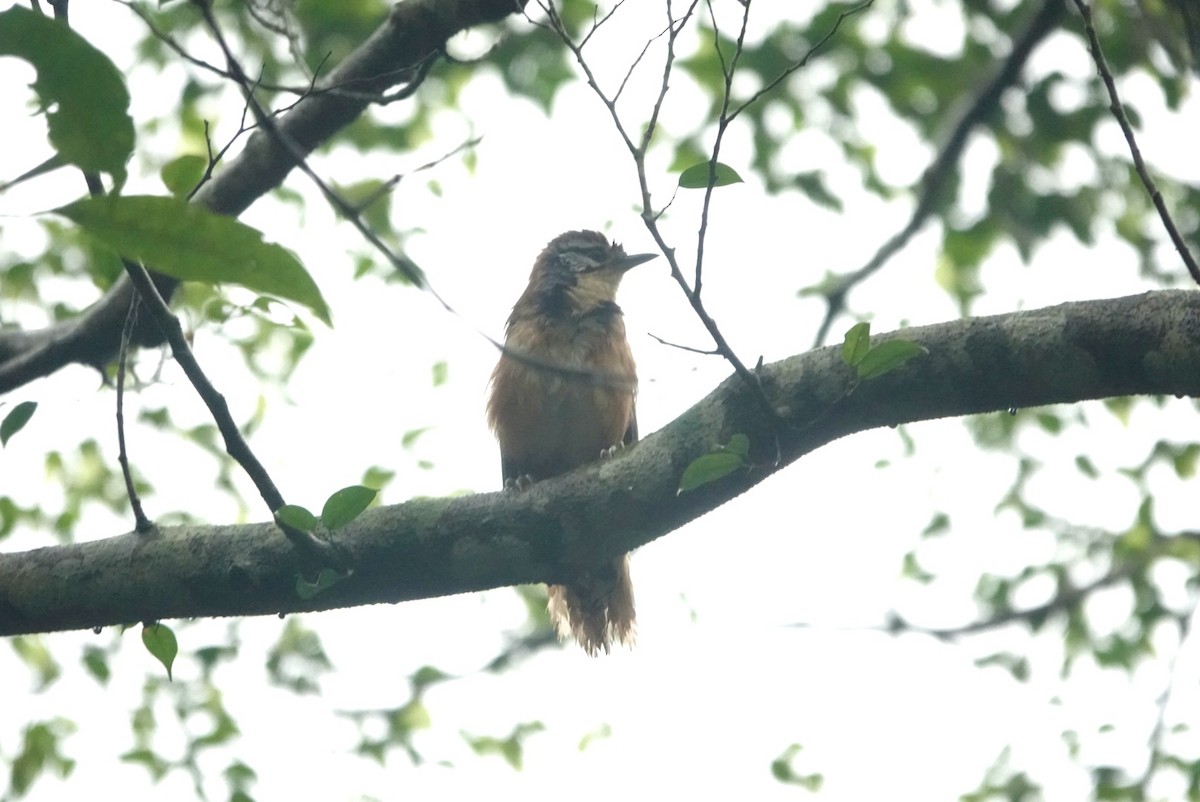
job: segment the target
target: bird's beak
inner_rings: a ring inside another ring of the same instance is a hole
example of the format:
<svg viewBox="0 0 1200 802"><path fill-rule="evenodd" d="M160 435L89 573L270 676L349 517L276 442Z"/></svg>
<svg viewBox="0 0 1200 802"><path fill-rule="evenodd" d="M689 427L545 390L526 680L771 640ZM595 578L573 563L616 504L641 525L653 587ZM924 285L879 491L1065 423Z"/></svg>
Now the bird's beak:
<svg viewBox="0 0 1200 802"><path fill-rule="evenodd" d="M617 269L623 272L657 257L657 254L650 254L639 254L627 255L613 265Z"/></svg>

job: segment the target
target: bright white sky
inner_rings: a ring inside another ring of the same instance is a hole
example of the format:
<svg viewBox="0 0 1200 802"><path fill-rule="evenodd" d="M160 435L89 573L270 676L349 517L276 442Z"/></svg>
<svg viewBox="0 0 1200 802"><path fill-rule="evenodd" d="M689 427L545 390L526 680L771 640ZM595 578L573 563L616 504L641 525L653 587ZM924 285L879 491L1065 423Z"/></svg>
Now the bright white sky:
<svg viewBox="0 0 1200 802"><path fill-rule="evenodd" d="M1165 678L1153 670L1133 682L1085 668L1067 692L1055 685L1054 638L1036 646L1044 668L1027 687L971 661L982 651L871 631L893 607L932 627L972 620L971 590L980 570L1005 572L1054 555L1053 542L992 511L1013 480L1013 460L976 450L958 421L910 426L918 450L910 459L892 430L859 435L816 452L738 501L640 550L633 559L641 638L637 650L591 661L575 648L541 656L513 673L452 682L427 697L435 727L416 741L431 766L414 771L399 752L383 768L346 756L355 732L329 711L399 706L407 699L406 675L421 665L469 673L492 657L524 613L509 590L306 617L336 666L316 700L268 688L260 659L283 626L273 617L242 624L243 656L218 674L226 704L244 732L235 752L258 771L257 798L523 798L554 793L585 800L614 797L793 798L795 791L772 780L769 763L794 742L803 745L795 770L825 774L823 800L948 799L973 788L1007 742L1056 799L1082 797L1088 778L1068 765L1060 731L1071 724L1087 734L1106 721L1137 721L1108 742L1115 756L1141 754L1149 707ZM322 175L339 182L405 172L481 133L474 175L455 160L401 183L393 203L400 226L416 228L408 250L462 317L448 315L428 296L374 279L347 280L360 240L315 200L298 222L292 209L263 202L243 218L300 255L333 307L335 329L323 330L281 398L267 390L270 411L252 443L288 499L313 507L374 464L396 470L385 504L415 495L491 491L498 483L498 454L482 417L486 381L497 354L474 329L497 336L541 246L563 229L603 228L633 253L653 247L636 214L633 167L595 98L582 86L564 91L549 120L531 104L507 98L498 79L482 76L464 91L461 117L443 116L426 151L405 156L338 154L315 163ZM825 134L810 129L796 136L794 169L824 168L848 207L838 216L794 196L767 198L748 168L748 138L735 129L723 157L749 181L717 192L707 251L704 300L745 362L777 359L809 348L822 308L794 294L827 272L853 269L902 224L910 204L868 198ZM188 798L183 776L152 787L142 769L119 763L144 675L159 671L129 633L109 688L100 689L74 660L80 645L117 637L108 632L53 635L45 640L64 662L64 678L45 694L21 694L26 673L9 654L0 656L5 695L0 754L12 755L22 721L62 714L80 725L66 749L80 763L68 784L40 783L34 799L75 799L82 787L120 788L124 799ZM708 344L660 259L630 274L620 295L642 376L639 411L644 434L660 428L728 375L722 362L660 345L647 335L704 348ZM58 491L38 474L46 451L72 452L88 436L115 455L111 393L98 391L95 374L74 368L6 398L40 402L34 422L0 454L0 487L20 503L55 506ZM1098 407L1085 407L1091 429L1072 429L1063 441L1024 438L1051 466L1049 479L1031 489L1080 500L1055 508L1116 529L1130 520L1138 498L1120 479L1083 483L1071 465L1077 451L1101 442L1100 468L1136 463L1188 408L1180 403L1166 412L1139 411L1127 429ZM1133 254L1107 237L1084 256L1065 237L1051 242L1027 268L1007 249L985 269L981 314L1141 291ZM146 430L129 434L133 461L159 492L146 501L150 516L183 510L214 522L237 520L240 510L209 487L212 459ZM878 331L952 318L956 310L932 282L938 236L929 231L852 300ZM127 13L117 5L80 3L72 7L74 24L128 70L137 111L161 104L149 70L129 65ZM929 156L872 96L861 97L860 132L877 146L885 179L901 184L917 177ZM81 189L75 176L60 176L0 197L5 249L35 249L36 226L21 216L65 202ZM262 391L219 337L200 329L195 351L241 420L250 416ZM1162 116L1160 96L1139 80L1146 152L1176 176L1197 168ZM936 509L951 513L957 535L923 553L945 584L921 590L899 579L900 563ZM623 10L616 28L593 44L602 77L620 75L653 25L635 16L645 5ZM170 365L161 380L126 402L137 408L168 406L178 424L208 420L185 379ZM505 737L516 723L536 720L548 728L527 740L525 771L471 753L459 733ZM7 141L41 141L41 118L10 119L28 100L16 90L32 76L8 58L0 64ZM663 227L685 263L692 257L699 195L681 194ZM1084 50L1062 37L1038 55L1038 68L1092 75ZM671 132L688 131L700 114L699 97L677 78L664 123ZM954 35L953 3L933 2L910 35ZM93 511L78 529L79 539L115 535L132 526L125 518ZM227 621L178 626L184 651L219 642ZM138 147L165 160L180 152L175 133L141 134ZM34 164L25 148L0 149L0 177L9 178ZM634 85L623 108L634 129L647 111L645 86ZM1159 505L1164 525L1183 522L1181 496L1166 493ZM969 150L969 172L982 177L995 155L979 142ZM237 106L219 109L218 140L236 125ZM4 544L10 550L48 544L43 535L24 534ZM449 383L433 389L429 370L441 359L449 363ZM662 157L656 187L660 204L673 188ZM410 452L400 448L404 431L431 426ZM1105 598L1118 621L1130 602L1115 590ZM129 192L161 192L152 176L133 179ZM171 744L172 715L162 707L159 744ZM612 730L580 752L580 739L607 726ZM313 197L303 177L286 184Z"/></svg>

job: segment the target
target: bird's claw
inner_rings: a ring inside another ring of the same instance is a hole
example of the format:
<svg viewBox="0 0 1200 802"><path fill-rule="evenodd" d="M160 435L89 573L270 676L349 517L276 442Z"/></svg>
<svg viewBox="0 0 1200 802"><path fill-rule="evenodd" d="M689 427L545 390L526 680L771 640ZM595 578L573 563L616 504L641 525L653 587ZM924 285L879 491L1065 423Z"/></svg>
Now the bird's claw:
<svg viewBox="0 0 1200 802"><path fill-rule="evenodd" d="M505 479L504 484L503 491L510 493L522 492L530 488L534 482L533 478L528 474L523 474L516 477L509 477Z"/></svg>

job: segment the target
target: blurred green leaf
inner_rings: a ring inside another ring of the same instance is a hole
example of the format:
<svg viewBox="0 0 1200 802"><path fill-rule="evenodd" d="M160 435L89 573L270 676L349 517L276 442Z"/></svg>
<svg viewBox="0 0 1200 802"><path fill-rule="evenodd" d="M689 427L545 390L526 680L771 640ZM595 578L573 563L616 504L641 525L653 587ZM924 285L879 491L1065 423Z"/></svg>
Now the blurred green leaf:
<svg viewBox="0 0 1200 802"><path fill-rule="evenodd" d="M208 159L197 155L182 155L165 164L161 171L161 178L164 185L173 196L179 198L184 198L196 187L204 176L208 166Z"/></svg>
<svg viewBox="0 0 1200 802"><path fill-rule="evenodd" d="M111 670L109 664L109 654L103 649L89 644L83 648L82 661L87 671L102 685L106 685L111 677Z"/></svg>
<svg viewBox="0 0 1200 802"><path fill-rule="evenodd" d="M432 382L434 387L438 387L442 386L447 382L449 370L448 363L444 360L440 360L433 365L432 370Z"/></svg>
<svg viewBox="0 0 1200 802"><path fill-rule="evenodd" d="M379 466L373 466L364 471L361 484L377 491L381 490L385 487L394 479L396 472Z"/></svg>
<svg viewBox="0 0 1200 802"><path fill-rule="evenodd" d="M543 731L546 727L540 722L519 723L507 738L502 739L489 736L473 736L463 731L462 736L474 752L479 755L485 755L492 754L501 756L513 769L521 770L523 765L523 750L524 742L530 735Z"/></svg>
<svg viewBox="0 0 1200 802"><path fill-rule="evenodd" d="M819 792L823 784L823 775L816 773L802 774L796 771L794 764L803 748L800 744L793 743L772 761L770 768L772 776L781 783L798 786L814 793Z"/></svg>
<svg viewBox="0 0 1200 802"><path fill-rule="evenodd" d="M40 692L52 684L61 674L61 669L48 648L40 637L34 636L18 636L11 639L11 644L14 651L26 666L36 673L38 679L35 691Z"/></svg>
<svg viewBox="0 0 1200 802"><path fill-rule="evenodd" d="M125 165L132 154L135 140L134 125L128 113L130 97L121 73L107 56L70 28L43 14L17 5L0 13L0 56L14 56L29 62L38 73L33 88L47 117L50 143L68 161L86 171L109 173L119 189L127 178Z"/></svg>
<svg viewBox="0 0 1200 802"><path fill-rule="evenodd" d="M794 180L796 187L812 201L821 206L837 212L843 211L844 206L840 198L826 187L824 170L815 170L796 174Z"/></svg>
<svg viewBox="0 0 1200 802"><path fill-rule="evenodd" d="M62 778L69 776L75 765L75 761L64 756L61 750L61 741L75 731L75 725L67 719L57 718L51 720L27 724L24 730L20 750L11 758L10 781L11 798L18 798L26 795L33 783L45 772L53 770Z"/></svg>
<svg viewBox="0 0 1200 802"><path fill-rule="evenodd" d="M266 669L271 682L300 695L319 692L317 677L332 670L332 665L323 647L318 633L306 627L299 616L289 616L279 638L267 653Z"/></svg>
<svg viewBox="0 0 1200 802"><path fill-rule="evenodd" d="M404 449L411 449L422 435L432 430L433 427L426 426L408 430L403 433L401 440L401 444Z"/></svg>

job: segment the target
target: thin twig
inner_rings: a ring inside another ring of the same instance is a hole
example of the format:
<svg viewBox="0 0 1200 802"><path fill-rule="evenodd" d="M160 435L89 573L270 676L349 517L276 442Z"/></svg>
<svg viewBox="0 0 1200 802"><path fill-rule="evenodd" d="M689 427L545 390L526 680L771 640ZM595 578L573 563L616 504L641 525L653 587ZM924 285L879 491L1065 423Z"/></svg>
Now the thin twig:
<svg viewBox="0 0 1200 802"><path fill-rule="evenodd" d="M724 80L720 112L718 116L717 128L709 160L708 173L701 210L699 229L697 235L696 255L692 288L694 294L698 300L702 290L703 259L712 197L716 182L716 174L722 143L731 120L729 115L732 93L732 84L737 64L743 51L750 11L750 3L746 1L733 55L727 65L720 47L720 32L711 0L706 0L713 28L713 46L721 66Z"/></svg>
<svg viewBox="0 0 1200 802"><path fill-rule="evenodd" d="M710 356L719 356L720 352L716 350L707 350L675 343L664 339L647 331L647 335L658 342L662 345L701 355Z"/></svg>
<svg viewBox="0 0 1200 802"><path fill-rule="evenodd" d="M148 533L154 529L154 525L145 514L133 480L126 447L123 404L128 348L137 315L139 296L132 297L122 334L119 352L116 383L116 414L118 449L118 458L135 521L135 531L141 534Z"/></svg>
<svg viewBox="0 0 1200 802"><path fill-rule="evenodd" d="M875 0L864 0L864 1L841 12L828 31L799 59L795 61L736 108L729 115L727 120L731 121L772 91L781 83L798 70L808 65L812 57L824 47L837 33L842 23L848 18L865 10L873 4Z"/></svg>
<svg viewBox="0 0 1200 802"><path fill-rule="evenodd" d="M134 311L137 307L139 298L171 347L173 356L208 408L224 439L227 453L240 465L255 485L271 512L275 513L285 502L265 468L253 453L234 421L224 396L216 390L195 359L179 321L171 312L145 267L138 262L122 257L121 261L136 291L124 325L120 351L117 405L119 451L139 533L152 525L142 513L128 470L124 446L122 393L127 342L135 320ZM280 528L294 545L306 555L324 564L340 567L345 563L340 553L329 544L304 531L279 523ZM105 191L98 174L84 172L90 195L97 197L104 195Z"/></svg>
<svg viewBox="0 0 1200 802"><path fill-rule="evenodd" d="M198 68L228 80L235 80L236 76L231 72L194 56L167 32L158 27L148 13L131 0L114 0L126 7L140 18L152 35L180 58ZM332 94L363 99L381 104L394 101L400 97L397 93L385 94L358 92L349 88L349 84L333 85L317 88L314 85L320 72L319 64L308 85L304 87L270 83L260 83L261 88L269 91L297 95L299 99L316 94ZM416 85L406 85L402 91L408 92L404 97L409 96L416 89ZM419 84L424 76L418 71L419 80L414 83Z"/></svg>
<svg viewBox="0 0 1200 802"><path fill-rule="evenodd" d="M1073 0L1080 13L1092 56L1109 97L1111 111L1118 123L1127 142L1136 171L1152 201L1173 244L1194 281L1200 284L1200 267L1179 231L1154 180L1147 169L1131 125L1117 91L1114 79L1102 51L1099 39L1092 20L1091 10L1086 0Z"/></svg>
<svg viewBox="0 0 1200 802"><path fill-rule="evenodd" d="M357 213L368 208L380 198L388 194L406 177L437 167L458 153L476 147L481 141L483 137L475 137L465 141L446 153L413 169L407 173L396 174L382 184L368 195L350 207Z"/></svg>
<svg viewBox="0 0 1200 802"><path fill-rule="evenodd" d="M905 225L885 242L865 264L852 272L841 276L833 287L825 293L827 308L814 340L814 347L824 344L834 320L845 308L847 296L852 289L885 266L896 253L903 249L928 220L936 209L965 149L970 133L992 113L1005 89L1015 83L1033 51L1055 28L1066 9L1065 0L1045 0L1014 41L1011 51L990 80L984 82L953 128L947 140L921 178L919 195L914 209Z"/></svg>
<svg viewBox="0 0 1200 802"><path fill-rule="evenodd" d="M1194 620L1200 598L1193 589L1188 609L1175 617L1180 629L1180 641L1169 660L1168 677L1162 692L1156 701L1157 712L1154 725L1148 740L1149 756L1146 769L1138 783L1144 794L1162 762L1162 743L1167 731L1166 727L1167 713L1178 678L1178 669L1180 656L1187 651L1188 643L1194 633Z"/></svg>
<svg viewBox="0 0 1200 802"><path fill-rule="evenodd" d="M146 306L148 312L161 329L171 348L173 356L209 410L224 440L226 452L239 464L254 484L270 511L275 514L286 502L265 468L252 451L234 421L226 399L214 386L200 367L188 343L181 325L159 293L144 266L127 258L123 262L127 273ZM336 548L311 534L279 523L286 536L301 552L323 564L341 567L345 562Z"/></svg>
<svg viewBox="0 0 1200 802"><path fill-rule="evenodd" d="M650 118L644 128L639 144L635 144L617 111L615 99L604 91L583 55L579 46L570 36L553 3L542 4L549 20L549 26L572 52L589 86L607 110L617 132L629 151L636 168L641 196L643 221L652 237L668 262L672 275L717 347L717 351L733 368L735 372L751 391L764 411L772 420L779 421L778 414L754 373L740 360L682 273L673 248L668 246L657 225L658 215L654 211L645 164L645 156L655 131L669 84L669 79L675 60L675 41L684 25L693 15L699 0L691 0L686 12L678 19L674 17L672 3L667 2L667 51L659 93L652 107Z"/></svg>
<svg viewBox="0 0 1200 802"><path fill-rule="evenodd" d="M951 641L957 638L993 630L1015 623L1027 623L1045 620L1050 615L1066 611L1076 606L1093 593L1127 579L1132 573L1134 566L1126 566L1110 572L1086 585L1062 591L1043 604L1020 610L1006 610L989 618L979 620L959 627L941 628L929 628L913 625L894 612L889 615L886 629L893 633L907 632L930 635L940 640Z"/></svg>
<svg viewBox="0 0 1200 802"><path fill-rule="evenodd" d="M145 514L133 480L126 447L123 403L128 350L137 315L138 295L133 295L122 330L119 350L116 383L116 407L115 412L118 446L118 458L131 507L135 520L135 533L144 534L154 531L154 524ZM105 189L98 173L82 171L90 195L97 197L105 194ZM68 0L51 0L56 20L69 28Z"/></svg>
<svg viewBox="0 0 1200 802"><path fill-rule="evenodd" d="M234 55L207 3L202 0L193 0L193 4L200 9L205 21L227 60L230 74L235 77L243 93L247 107L255 117L259 127L290 155L297 168L313 182L337 212L348 221L373 248L385 257L388 263L412 284L432 296L446 311L462 320L503 355L525 365L599 386L628 387L633 383L626 377L602 373L569 365L551 362L510 347L487 334L469 322L435 289L418 266L408 259L394 252L364 220L356 207L338 193L312 169L300 148L279 130L272 116L260 104L254 94L255 87Z"/></svg>

